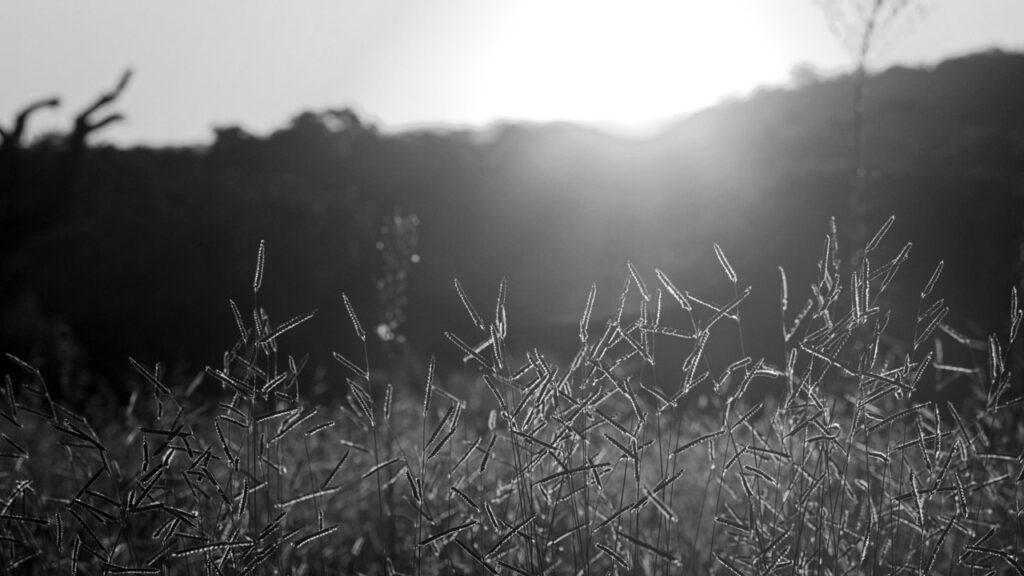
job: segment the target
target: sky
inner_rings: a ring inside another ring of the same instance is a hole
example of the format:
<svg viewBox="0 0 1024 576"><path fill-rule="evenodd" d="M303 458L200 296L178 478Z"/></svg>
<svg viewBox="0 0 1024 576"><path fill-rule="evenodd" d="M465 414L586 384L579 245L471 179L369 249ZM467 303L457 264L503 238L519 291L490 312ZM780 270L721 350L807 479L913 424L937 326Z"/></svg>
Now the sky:
<svg viewBox="0 0 1024 576"><path fill-rule="evenodd" d="M497 121L578 121L624 130L642 130L713 104L723 98L746 95L759 86L785 84L796 64L804 63L833 74L849 69L852 59L842 36L851 26L830 26L822 4L853 5L835 0L379 0L239 0L152 2L133 0L0 0L0 125L9 126L18 108L42 96L60 95L63 107L33 116L30 135L68 128L76 111L114 85L125 67L136 73L117 107L128 119L103 131L102 140L122 145L183 145L210 142L214 127L238 125L259 135L283 126L303 110L350 107L386 130L445 125L483 125ZM1024 51L1024 0L933 0L914 3L886 28L868 62L875 70L894 65L930 65L948 57L994 48Z"/></svg>

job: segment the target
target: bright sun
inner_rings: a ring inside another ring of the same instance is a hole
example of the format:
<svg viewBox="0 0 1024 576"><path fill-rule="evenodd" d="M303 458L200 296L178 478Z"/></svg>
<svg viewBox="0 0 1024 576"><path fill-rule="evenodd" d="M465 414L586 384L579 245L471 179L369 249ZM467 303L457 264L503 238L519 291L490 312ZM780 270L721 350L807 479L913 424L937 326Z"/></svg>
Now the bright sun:
<svg viewBox="0 0 1024 576"><path fill-rule="evenodd" d="M737 8L734 2L632 1L579 0L522 2L485 58L482 100L515 117L533 120L561 119L622 124L642 124L664 119L711 104L725 96L746 92L757 85L785 78L788 69L757 23L758 15Z"/></svg>

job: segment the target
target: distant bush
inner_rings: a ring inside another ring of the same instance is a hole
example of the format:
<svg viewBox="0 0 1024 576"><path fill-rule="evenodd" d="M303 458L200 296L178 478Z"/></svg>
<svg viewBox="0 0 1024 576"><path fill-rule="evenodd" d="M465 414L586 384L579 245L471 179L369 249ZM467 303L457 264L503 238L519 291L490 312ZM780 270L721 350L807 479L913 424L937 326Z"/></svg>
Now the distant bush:
<svg viewBox="0 0 1024 576"><path fill-rule="evenodd" d="M478 310L457 282L456 291L477 331L474 335L445 334L469 367L463 374L436 375L431 361L422 397L408 398L387 382L389 367L334 354L348 372L346 400L340 407L310 406L299 393L305 362L279 351L278 341L312 314L274 325L259 305L265 251L260 247L251 312L231 303L240 337L220 364L192 382L170 382L160 370L131 361L149 390L134 395L121 420L95 422L52 401L37 368L10 356L19 376L8 377L1 409L0 554L9 573L166 574L406 573L579 574L972 573L976 570L1022 573L1022 430L1019 417L1024 396L1013 389L1008 357L1024 314L1013 291L1008 334L981 343L943 323L947 310L934 293L941 265L915 300L898 306L916 308L910 342L889 339L891 311L885 292L909 256L910 244L888 261L875 252L892 219L867 244L857 269L842 272L834 224L828 234L808 302L791 308L785 273L780 267L780 336L786 344L782 363L745 356L741 314L749 289L717 244L713 248L733 290L720 301L681 290L659 269L655 286L631 263L617 309L603 325L593 322L596 285L583 300L578 352L567 366L557 366L536 349L521 357L510 350L504 281L493 306ZM922 393L942 384L970 389L965 402L941 403ZM735 341L734 357L724 364L704 353L710 340ZM194 389L219 383L225 401L197 403ZM678 364L678 381L657 381L653 366ZM365 344L367 335L346 297L355 333ZM669 310L685 319L682 326L668 326ZM670 352L669 340L684 345L682 357Z"/></svg>

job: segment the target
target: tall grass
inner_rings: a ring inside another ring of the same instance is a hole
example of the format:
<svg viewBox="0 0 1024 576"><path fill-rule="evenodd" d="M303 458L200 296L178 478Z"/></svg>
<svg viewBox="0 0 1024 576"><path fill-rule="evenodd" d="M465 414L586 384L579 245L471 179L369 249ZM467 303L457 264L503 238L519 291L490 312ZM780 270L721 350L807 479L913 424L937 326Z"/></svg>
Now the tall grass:
<svg viewBox="0 0 1024 576"><path fill-rule="evenodd" d="M750 291L717 243L713 250L732 289L722 300L681 290L659 269L651 286L630 262L616 309L602 325L593 321L596 286L583 298L578 350L568 365L559 366L536 349L517 355L510 350L505 281L483 315L457 281L455 291L472 321L474 334L445 334L474 377L468 386L436 374L431 360L422 396L386 383L387 367L370 367L368 359L333 355L347 374L345 401L339 407L311 406L300 394L306 360L281 353L277 341L312 317L310 313L276 324L259 305L265 251L260 247L250 315L231 302L239 341L191 383L168 383L161 368L130 361L148 388L133 397L120 422L93 422L52 400L36 367L13 356L2 405L0 548L5 573L216 574L482 573L499 574L764 574L1023 573L1021 394L1010 372L1010 351L1024 314L1013 291L1008 333L977 342L943 323L947 309L934 294L941 265L914 302L913 342L891 344L889 288L911 252L909 244L891 259L878 256L891 220L871 239L854 271L842 271L834 225L826 236L811 296L799 309L792 308L785 272L780 269L779 308L784 361L747 357L741 313ZM957 405L928 400L938 382L965 388L967 400ZM966 363L952 365L935 342L961 346ZM734 345L735 356L724 361L707 353L711 341ZM678 366L677 380L658 379L654 366ZM366 348L366 334L346 297L352 326ZM683 358L662 350L669 339L684 343ZM668 326L669 308L684 321Z"/></svg>

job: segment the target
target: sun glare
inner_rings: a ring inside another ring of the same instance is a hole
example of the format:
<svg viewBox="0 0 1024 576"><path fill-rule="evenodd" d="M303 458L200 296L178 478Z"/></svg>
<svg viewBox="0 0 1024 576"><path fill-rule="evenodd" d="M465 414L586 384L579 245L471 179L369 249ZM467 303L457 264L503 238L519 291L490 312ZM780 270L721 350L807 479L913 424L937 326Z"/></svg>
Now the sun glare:
<svg viewBox="0 0 1024 576"><path fill-rule="evenodd" d="M573 2L529 2L522 4L494 44L485 73L488 107L528 120L560 119L624 124L644 124L671 117L710 105L726 96L743 93L760 84L784 79L789 69L757 24L757 15L737 8L733 2L667 2L647 1L619 2L594 0Z"/></svg>

